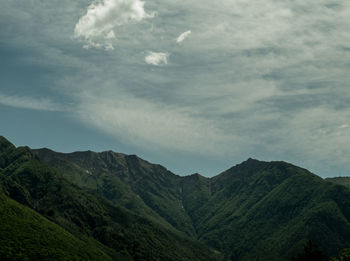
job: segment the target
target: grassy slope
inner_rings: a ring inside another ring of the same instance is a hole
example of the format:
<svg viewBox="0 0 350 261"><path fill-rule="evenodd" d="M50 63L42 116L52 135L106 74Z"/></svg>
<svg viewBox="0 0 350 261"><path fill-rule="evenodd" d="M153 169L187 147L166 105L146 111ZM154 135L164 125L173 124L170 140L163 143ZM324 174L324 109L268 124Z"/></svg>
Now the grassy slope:
<svg viewBox="0 0 350 261"><path fill-rule="evenodd" d="M62 228L35 212L29 208L22 205L0 193L0 259L3 260L112 260L112 258L105 253L105 247L92 239L82 240L74 236Z"/></svg>

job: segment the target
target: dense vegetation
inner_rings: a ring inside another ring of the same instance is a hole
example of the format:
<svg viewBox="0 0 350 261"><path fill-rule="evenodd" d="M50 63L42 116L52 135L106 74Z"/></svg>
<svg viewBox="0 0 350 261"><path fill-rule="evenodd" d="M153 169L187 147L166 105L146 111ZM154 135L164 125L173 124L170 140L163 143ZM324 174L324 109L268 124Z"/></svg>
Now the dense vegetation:
<svg viewBox="0 0 350 261"><path fill-rule="evenodd" d="M208 202L198 210L198 229L201 241L224 252L231 254L232 259L252 260L258 257L263 257L272 261L276 256L287 260L300 250L307 240L312 240L328 258L340 249L349 245L350 237L350 191L343 187L328 183L305 170L283 162L261 162L253 160L249 160L215 177L212 181L212 189L214 193Z"/></svg>
<svg viewBox="0 0 350 261"><path fill-rule="evenodd" d="M100 241L97 245L104 245L104 255L115 260L164 260L164 256L168 260L218 260L222 258L220 254L189 238L174 229L169 229L153 221L135 214L124 208L116 205L105 199L90 193L70 183L57 172L38 159L28 148L22 147L16 149L4 140L0 146L2 158L0 175L2 191L8 196L29 207L63 228L79 239L88 239L92 242ZM9 240L17 241L21 238L28 236L27 242L38 242L25 227L17 228L18 234L9 234ZM31 253L32 244L23 244L23 252ZM38 244L36 250L40 253L47 253L47 249ZM62 236L62 241L69 244L70 237L65 240ZM66 248L66 254L70 254L70 249ZM35 256L30 256L32 260L36 260Z"/></svg>
<svg viewBox="0 0 350 261"><path fill-rule="evenodd" d="M0 260L112 260L111 257L105 254L103 245L91 239L84 238L84 240L77 238L59 226L51 222L31 209L20 204L15 201L10 199L1 193L0 198Z"/></svg>
<svg viewBox="0 0 350 261"><path fill-rule="evenodd" d="M99 153L89 151L66 154L56 152L46 149L34 150L24 147L16 148L4 138L0 138L0 182L4 201L14 203L64 232L61 236L62 245L81 244L80 250L89 245L89 256L103 252L102 259L131 260L225 260L307 260L304 256L312 255L328 259L333 257L343 261L350 243L350 190L344 186L326 181L306 170L284 162L263 162L250 159L212 178L206 178L198 174L182 177L176 175L159 165L152 164L135 156L116 153L110 151ZM31 244L23 244L21 253L29 253L38 243L34 237ZM72 252L69 247L62 247L62 255L74 255L78 259L82 257L80 252ZM24 226L17 226L16 230L30 239L30 235ZM5 218L3 228L15 225ZM46 246L39 251L50 252L50 243ZM24 220L35 223L29 215ZM46 233L45 226L37 234ZM20 240L13 235L13 240ZM18 202L11 201L10 197Z"/></svg>

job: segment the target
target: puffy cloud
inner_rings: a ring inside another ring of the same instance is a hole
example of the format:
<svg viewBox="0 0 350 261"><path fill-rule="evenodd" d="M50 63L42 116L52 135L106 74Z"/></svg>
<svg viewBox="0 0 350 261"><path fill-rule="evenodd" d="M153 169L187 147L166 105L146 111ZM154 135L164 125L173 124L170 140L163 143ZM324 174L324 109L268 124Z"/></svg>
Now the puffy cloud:
<svg viewBox="0 0 350 261"><path fill-rule="evenodd" d="M175 41L178 43L180 43L184 41L191 33L191 31L189 30L185 32L184 32L178 36L177 40Z"/></svg>
<svg viewBox="0 0 350 261"><path fill-rule="evenodd" d="M168 59L169 55L168 53L158 52L148 52L148 54L145 58L145 62L148 64L152 65L157 66L167 65L168 63Z"/></svg>
<svg viewBox="0 0 350 261"><path fill-rule="evenodd" d="M74 33L76 38L81 38L85 43L84 48L94 47L99 48L103 48L107 50L114 50L113 43L116 37L115 33L115 29L120 26L133 22L139 22L144 19L153 17L155 14L148 14L144 8L144 2L139 0L104 0L102 1L95 1L89 6L86 14L80 18L77 24L76 24Z"/></svg>

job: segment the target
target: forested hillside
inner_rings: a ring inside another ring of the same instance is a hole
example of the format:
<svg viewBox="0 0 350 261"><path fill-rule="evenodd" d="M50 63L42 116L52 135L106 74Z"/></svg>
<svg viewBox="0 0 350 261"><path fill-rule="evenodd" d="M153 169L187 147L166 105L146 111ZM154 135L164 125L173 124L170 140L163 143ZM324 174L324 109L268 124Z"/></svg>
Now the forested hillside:
<svg viewBox="0 0 350 261"><path fill-rule="evenodd" d="M174 174L162 166L150 163L134 155L127 155L110 151L98 153L90 151L65 154L46 149L32 150L27 147L16 147L1 136L0 143L1 224L1 256L10 260L18 255L31 260L43 259L50 254L63 261L67 256L82 260L97 260L96 256L103 260L290 260L302 252L307 242L312 242L327 259L338 255L341 250L350 246L350 190L344 186L326 181L304 169L285 162L266 162L250 159L210 179L197 174L183 177Z"/></svg>

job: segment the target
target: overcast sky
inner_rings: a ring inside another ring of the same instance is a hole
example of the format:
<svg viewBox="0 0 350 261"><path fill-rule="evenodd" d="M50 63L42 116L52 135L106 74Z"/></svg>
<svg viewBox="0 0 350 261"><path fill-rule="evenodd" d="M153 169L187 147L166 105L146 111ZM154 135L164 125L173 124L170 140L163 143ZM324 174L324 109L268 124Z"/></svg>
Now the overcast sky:
<svg viewBox="0 0 350 261"><path fill-rule="evenodd" d="M45 147L64 152L79 150L111 150L137 155L152 162L161 164L177 174L183 175L198 172L206 176L212 176L250 157L262 160L284 160L308 169L323 177L329 176L350 175L350 0L226 0L208 1L149 0L144 2L137 0L49 0L2 0L0 14L0 133L18 145L28 145L33 148Z"/></svg>

